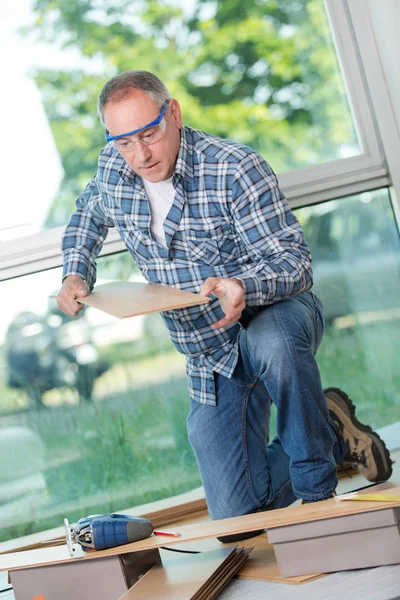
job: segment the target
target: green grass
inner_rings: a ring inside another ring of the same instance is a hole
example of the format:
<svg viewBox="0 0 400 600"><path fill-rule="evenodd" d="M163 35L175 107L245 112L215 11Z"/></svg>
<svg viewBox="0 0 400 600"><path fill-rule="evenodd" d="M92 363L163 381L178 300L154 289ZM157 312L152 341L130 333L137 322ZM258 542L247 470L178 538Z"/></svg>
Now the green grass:
<svg viewBox="0 0 400 600"><path fill-rule="evenodd" d="M177 494L201 485L195 460L186 436L182 434L189 405L186 380L181 378L110 397L107 401L77 406L52 407L44 410L25 412L25 425L39 434L44 443L52 466L45 471L46 481L50 497L50 503L45 512L54 513L52 517L37 517L36 522L28 522L0 531L0 541L47 528L61 525L66 515L72 521L88 513L111 511ZM57 505L72 506L67 514L57 512Z"/></svg>
<svg viewBox="0 0 400 600"><path fill-rule="evenodd" d="M49 504L30 519L28 514L18 525L0 529L0 541L62 525L64 516L72 522L87 514L119 510L183 492L201 484L195 460L187 439L185 421L189 408L189 400L186 379L181 369L182 359L171 347L161 353L142 354L133 360L124 346L109 347L107 357L116 364L98 382L101 392L93 403L80 405L56 403L41 410L25 410L13 391L2 386L8 401L2 403L3 411L15 413L14 421L8 417L4 424L18 423L36 431L43 441L47 452L48 468L44 471L49 494ZM328 328L317 356L324 387L333 386L345 390L356 404L358 418L376 428L400 420L400 370L398 366L400 322L394 321L390 323L374 323L343 330ZM275 431L276 414L273 410L271 421L271 438ZM48 393L63 398L58 390Z"/></svg>
<svg viewBox="0 0 400 600"><path fill-rule="evenodd" d="M317 355L318 362L324 387L338 387L344 390L356 404L358 418L376 428L400 421L400 367L399 363L400 329L400 321L393 321L388 323L377 322L348 329L340 330L330 327L327 331Z"/></svg>

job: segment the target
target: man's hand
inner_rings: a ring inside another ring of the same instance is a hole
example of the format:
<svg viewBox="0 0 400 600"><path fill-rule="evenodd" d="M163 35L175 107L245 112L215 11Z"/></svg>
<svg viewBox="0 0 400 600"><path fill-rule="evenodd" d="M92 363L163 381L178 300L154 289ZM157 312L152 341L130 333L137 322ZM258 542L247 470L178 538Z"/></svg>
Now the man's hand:
<svg viewBox="0 0 400 600"><path fill-rule="evenodd" d="M236 279L228 279L217 277L209 277L204 283L201 289L200 294L204 296L208 296L212 293L219 298L220 304L223 311L225 313L225 317L212 325L212 328L219 329L239 320L242 313L246 305L244 297L244 290L241 281Z"/></svg>
<svg viewBox="0 0 400 600"><path fill-rule="evenodd" d="M70 316L76 316L80 310L84 309L84 304L80 303L76 301L77 298L84 297L88 295L90 291L88 285L77 275L66 276L60 291L57 296L57 305L60 310Z"/></svg>

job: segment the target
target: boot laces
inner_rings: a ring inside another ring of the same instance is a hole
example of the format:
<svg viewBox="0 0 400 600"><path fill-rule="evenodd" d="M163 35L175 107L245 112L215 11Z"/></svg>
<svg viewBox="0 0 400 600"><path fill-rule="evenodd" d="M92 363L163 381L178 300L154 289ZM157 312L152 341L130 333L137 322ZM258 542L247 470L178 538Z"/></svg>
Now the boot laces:
<svg viewBox="0 0 400 600"><path fill-rule="evenodd" d="M347 451L345 458L345 460L354 464L360 464L365 467L367 466L367 460L365 455L365 451L364 449L360 452L359 453L356 449L352 451L351 452L349 442L347 439L346 443Z"/></svg>

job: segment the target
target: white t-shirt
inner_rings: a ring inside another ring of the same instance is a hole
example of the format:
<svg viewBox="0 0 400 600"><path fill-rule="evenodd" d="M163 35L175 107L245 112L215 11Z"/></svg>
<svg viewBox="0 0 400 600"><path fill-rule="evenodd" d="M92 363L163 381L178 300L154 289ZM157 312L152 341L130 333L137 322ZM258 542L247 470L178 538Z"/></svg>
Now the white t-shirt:
<svg viewBox="0 0 400 600"><path fill-rule="evenodd" d="M174 200L175 192L172 182L172 177L161 182L153 183L143 179L144 186L149 200L151 216L150 228L152 233L155 238L162 246L167 247L164 233L163 224L169 212Z"/></svg>

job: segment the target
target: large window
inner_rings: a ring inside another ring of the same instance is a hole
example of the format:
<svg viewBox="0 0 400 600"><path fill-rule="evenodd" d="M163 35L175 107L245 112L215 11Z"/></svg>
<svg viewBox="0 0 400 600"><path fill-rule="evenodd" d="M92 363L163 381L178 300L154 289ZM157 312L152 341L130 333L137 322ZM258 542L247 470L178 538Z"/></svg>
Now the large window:
<svg viewBox="0 0 400 600"><path fill-rule="evenodd" d="M96 97L103 83L116 72L137 67L158 73L181 103L185 124L251 145L262 153L278 174L280 184L302 223L314 257L315 290L325 304L326 336L317 355L324 385L344 388L359 406L360 417L377 427L400 420L399 377L395 358L399 353L399 237L395 218L399 143L372 32L367 0L244 0L237 2L195 0L191 3L113 0L77 2L17 0L2 7L0 48L3 58L3 77L14 93L4 93L0 100L3 117L1 154L3 203L0 230L0 291L2 302L0 325L0 455L5 458L0 467L0 539L19 536L96 512L118 510L196 487L201 483L185 431L188 400L183 358L172 347L158 315L119 322L89 308L77 319L68 319L57 311L52 295L60 286L60 236L78 194L93 174L105 134L96 116ZM139 276L118 235L111 230L98 263L99 282L117 279L134 279Z"/></svg>
<svg viewBox="0 0 400 600"><path fill-rule="evenodd" d="M379 427L400 421L400 377L397 360L400 347L400 239L388 190L382 189L328 202L296 211L304 229L312 252L315 284L313 288L323 302L326 322L326 332L317 356L324 387L332 386L344 389L356 403L359 417L374 427Z"/></svg>
<svg viewBox="0 0 400 600"><path fill-rule="evenodd" d="M2 110L8 115L3 133L8 141L1 162L8 174L6 197L15 195L15 181L24 173L24 181L29 181L29 193L22 193L16 202L8 203L1 224L0 241L34 233L41 229L64 225L73 209L76 197L95 171L98 154L104 143L104 131L96 116L96 97L106 80L119 71L137 67L153 71L165 80L173 95L180 100L185 124L251 145L266 157L278 173L364 155L366 142L364 130L354 117L335 49L324 0L309 0L256 3L252 0L228 5L224 2L194 2L188 9L171 0L156 9L152 2L126 4L125 0L79 3L24 1L25 11L18 10L18 2L9 4L7 9L15 37L0 39L12 65L14 93L2 97Z"/></svg>

